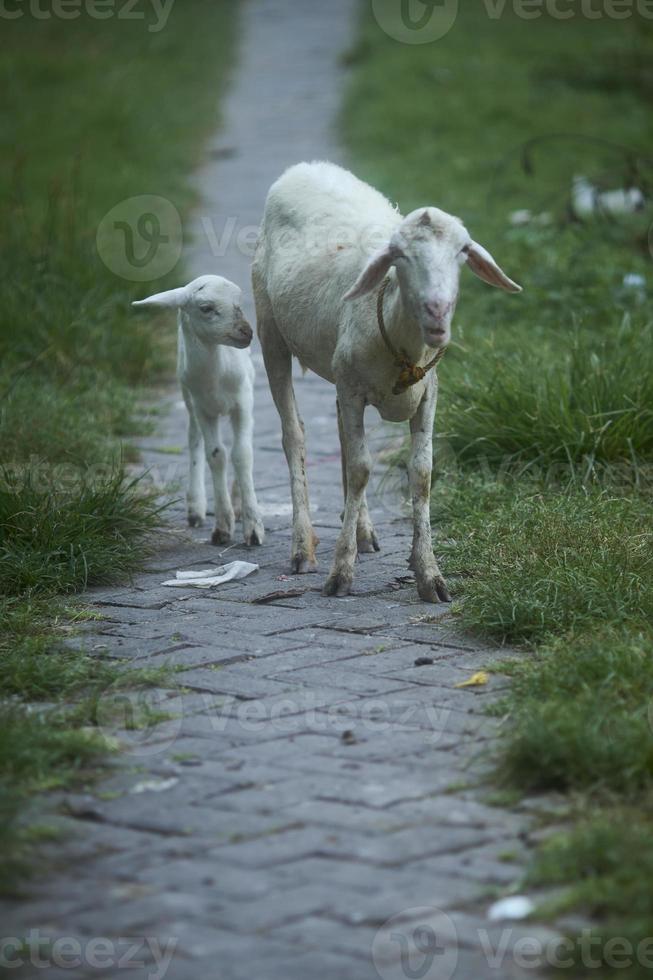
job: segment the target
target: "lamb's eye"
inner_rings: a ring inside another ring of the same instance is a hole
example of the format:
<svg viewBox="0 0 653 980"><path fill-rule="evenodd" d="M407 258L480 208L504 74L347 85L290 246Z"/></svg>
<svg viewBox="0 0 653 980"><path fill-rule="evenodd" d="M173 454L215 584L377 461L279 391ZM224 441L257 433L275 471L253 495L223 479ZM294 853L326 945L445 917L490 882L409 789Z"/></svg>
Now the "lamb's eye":
<svg viewBox="0 0 653 980"><path fill-rule="evenodd" d="M203 303L199 305L200 311L205 314L215 313L216 312L215 308L212 304L208 303Z"/></svg>

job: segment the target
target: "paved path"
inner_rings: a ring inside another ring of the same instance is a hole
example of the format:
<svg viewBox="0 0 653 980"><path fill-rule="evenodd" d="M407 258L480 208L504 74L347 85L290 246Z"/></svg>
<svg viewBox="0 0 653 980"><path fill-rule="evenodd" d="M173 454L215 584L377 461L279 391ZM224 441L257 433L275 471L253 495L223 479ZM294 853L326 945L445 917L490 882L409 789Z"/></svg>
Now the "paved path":
<svg viewBox="0 0 653 980"><path fill-rule="evenodd" d="M108 693L98 709L102 726L127 744L110 779L85 793L60 797L61 825L71 834L50 852L56 871L35 882L31 899L3 916L13 935L37 928L41 937L72 937L83 953L75 976L102 975L124 978L163 977L173 980L355 980L408 978L475 980L521 976L508 953L493 966L487 955L503 936L485 920L490 899L520 876L517 860L524 850L524 815L487 806L482 780L486 750L497 726L483 714L490 690L457 687L493 655L456 631L443 608L420 604L405 564L411 542L400 499L392 490L371 495L372 514L384 550L359 563L354 596L339 601L319 594L338 531L341 491L333 389L312 375L295 379L308 437L308 467L321 564L320 576L289 578L290 516L287 474L276 417L257 350L256 471L268 531L266 545L254 554L236 544L227 555L261 562L257 575L214 592L164 589L160 584L178 569L207 567L221 558L206 542L206 531L186 532L182 504L171 515L179 532L170 536L132 587L94 592L89 598L105 619L83 638L96 652L125 658L135 666L176 664L183 691L156 691L117 706ZM288 164L304 158L342 158L331 128L341 94L342 72L337 60L353 31L355 0L300 5L296 0L251 0L244 8L244 43L222 130L198 178L203 199L188 260L195 275L216 270L248 287L247 227L257 224L268 185ZM176 394L167 399L162 435L145 443L145 461L161 483L183 476L183 458L169 451L184 444L185 415ZM152 731L124 729L148 707L172 715ZM210 243L231 228L230 247L216 260ZM388 430L371 419L374 446L387 446ZM291 593L265 605L254 600L275 591ZM64 944L62 970L51 969L49 977L69 976Z"/></svg>

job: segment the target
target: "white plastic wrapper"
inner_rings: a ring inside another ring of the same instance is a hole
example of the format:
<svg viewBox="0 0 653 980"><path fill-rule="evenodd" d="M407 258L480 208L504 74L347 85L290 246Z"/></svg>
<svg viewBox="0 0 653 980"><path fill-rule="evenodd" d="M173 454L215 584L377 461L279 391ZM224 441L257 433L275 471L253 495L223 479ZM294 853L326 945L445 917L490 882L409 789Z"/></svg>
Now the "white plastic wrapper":
<svg viewBox="0 0 653 980"><path fill-rule="evenodd" d="M207 589L221 585L227 582L245 578L259 569L260 565L238 560L219 567L204 570L182 571L177 571L175 579L162 582L165 587L182 588L193 587Z"/></svg>
<svg viewBox="0 0 653 980"><path fill-rule="evenodd" d="M512 896L500 900L494 903L488 910L487 916L490 921L515 920L523 919L529 916L535 909L535 904L528 896Z"/></svg>

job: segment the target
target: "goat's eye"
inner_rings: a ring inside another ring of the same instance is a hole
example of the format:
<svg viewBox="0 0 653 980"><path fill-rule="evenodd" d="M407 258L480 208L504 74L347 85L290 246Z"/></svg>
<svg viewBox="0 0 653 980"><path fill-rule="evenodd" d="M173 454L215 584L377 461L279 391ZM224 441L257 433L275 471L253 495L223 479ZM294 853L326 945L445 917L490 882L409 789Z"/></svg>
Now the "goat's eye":
<svg viewBox="0 0 653 980"><path fill-rule="evenodd" d="M199 305L200 311L205 314L214 313L216 308L211 304L207 303L203 303Z"/></svg>

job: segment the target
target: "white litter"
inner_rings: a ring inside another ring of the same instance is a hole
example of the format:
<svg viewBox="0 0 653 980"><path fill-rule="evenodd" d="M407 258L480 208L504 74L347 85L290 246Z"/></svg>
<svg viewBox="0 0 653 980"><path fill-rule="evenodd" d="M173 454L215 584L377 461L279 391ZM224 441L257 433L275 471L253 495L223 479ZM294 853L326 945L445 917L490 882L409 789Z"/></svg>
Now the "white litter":
<svg viewBox="0 0 653 980"><path fill-rule="evenodd" d="M513 920L517 920L524 919L534 911L535 907L535 903L529 898L525 896L512 896L500 900L494 903L488 910L487 916L490 921Z"/></svg>
<svg viewBox="0 0 653 980"><path fill-rule="evenodd" d="M182 571L177 571L175 579L162 582L163 586L181 588L192 587L208 589L232 581L245 578L259 569L260 565L238 560L219 567L204 570Z"/></svg>
<svg viewBox="0 0 653 980"><path fill-rule="evenodd" d="M632 289L644 289L646 285L646 280L643 275L635 273L625 274L623 281L624 287Z"/></svg>
<svg viewBox="0 0 653 980"><path fill-rule="evenodd" d="M642 210L645 204L645 199L641 189L633 187L602 192L585 177L578 176L573 179L572 190L572 204L575 215L580 218L588 217L594 214L613 215L619 215L633 213Z"/></svg>
<svg viewBox="0 0 653 980"><path fill-rule="evenodd" d="M515 226L519 226L527 224L532 220L533 216L532 211L528 209L519 209L511 213L509 217L510 223Z"/></svg>
<svg viewBox="0 0 653 980"><path fill-rule="evenodd" d="M179 781L177 777L173 777L165 780L152 780L140 782L131 788L130 794L139 794L147 792L163 792L174 787Z"/></svg>

